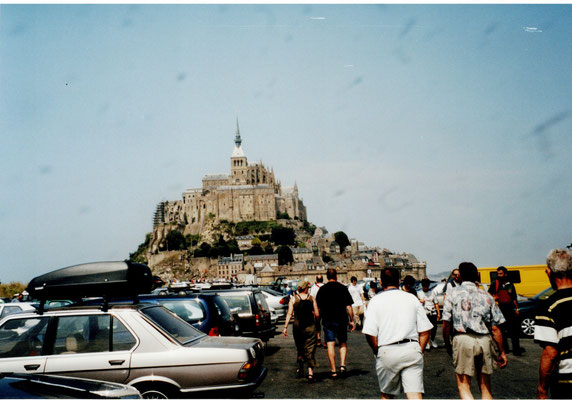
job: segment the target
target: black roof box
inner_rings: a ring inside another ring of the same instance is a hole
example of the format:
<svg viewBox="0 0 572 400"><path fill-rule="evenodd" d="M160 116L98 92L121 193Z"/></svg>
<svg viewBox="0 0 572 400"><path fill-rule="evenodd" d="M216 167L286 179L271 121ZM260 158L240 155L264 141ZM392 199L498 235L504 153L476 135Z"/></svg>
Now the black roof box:
<svg viewBox="0 0 572 400"><path fill-rule="evenodd" d="M153 289L153 277L150 269L147 265L129 262L119 261L117 262L98 262L75 265L59 269L34 278L30 282L27 289L32 298L39 300L72 299L90 297L115 297L136 296L137 294L148 293Z"/></svg>

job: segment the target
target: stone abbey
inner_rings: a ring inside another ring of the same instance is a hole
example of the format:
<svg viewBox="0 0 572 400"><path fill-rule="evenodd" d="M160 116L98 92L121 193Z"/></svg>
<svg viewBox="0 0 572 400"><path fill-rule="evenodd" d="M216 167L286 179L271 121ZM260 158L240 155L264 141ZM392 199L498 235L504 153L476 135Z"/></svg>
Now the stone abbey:
<svg viewBox="0 0 572 400"><path fill-rule="evenodd" d="M182 194L182 200L164 202L159 205L154 220L155 228L168 224L175 224L185 227L183 232L194 234L200 232L208 218L213 218L217 221L225 220L231 222L236 222L257 220L261 221L277 219L278 213L287 213L291 219L306 220L306 209L298 194L298 189L296 184L292 187L282 187L280 181L276 180L273 170L267 168L260 162L248 162L247 158L242 147L239 125L237 119L235 145L230 158L230 174L206 174L202 180L202 187L189 189Z"/></svg>

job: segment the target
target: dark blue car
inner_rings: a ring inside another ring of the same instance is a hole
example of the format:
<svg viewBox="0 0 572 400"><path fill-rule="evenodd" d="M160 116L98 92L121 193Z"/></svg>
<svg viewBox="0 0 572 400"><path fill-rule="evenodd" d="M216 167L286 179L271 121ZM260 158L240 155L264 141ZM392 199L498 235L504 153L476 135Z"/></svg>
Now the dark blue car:
<svg viewBox="0 0 572 400"><path fill-rule="evenodd" d="M518 301L519 309L519 316L521 323L521 330L524 335L529 337L534 336L535 328L535 318L537 313L541 306L543 300L545 300L551 296L555 291L555 290L550 287L540 292L535 296L524 301Z"/></svg>
<svg viewBox="0 0 572 400"><path fill-rule="evenodd" d="M191 293L186 293L182 295L177 294L157 295L139 295L139 302L160 304L187 322L208 335L213 336L240 336L240 329L237 320L231 313L230 309L226 301L220 296L215 294Z"/></svg>

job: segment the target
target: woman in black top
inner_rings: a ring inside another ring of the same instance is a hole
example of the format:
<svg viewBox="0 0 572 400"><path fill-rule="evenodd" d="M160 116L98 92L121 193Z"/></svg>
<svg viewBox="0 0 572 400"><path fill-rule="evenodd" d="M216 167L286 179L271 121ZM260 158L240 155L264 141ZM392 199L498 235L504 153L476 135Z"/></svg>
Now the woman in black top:
<svg viewBox="0 0 572 400"><path fill-rule="evenodd" d="M294 315L293 330L293 334L297 350L297 361L298 367L296 371L298 377L303 376L304 363L308 366L308 381L314 382L313 369L316 365L315 358L315 353L317 342L317 335L315 319L319 317L319 313L316 301L312 296L308 294L309 283L303 280L298 287L298 293L291 296L287 315L282 335L287 336L287 326Z"/></svg>

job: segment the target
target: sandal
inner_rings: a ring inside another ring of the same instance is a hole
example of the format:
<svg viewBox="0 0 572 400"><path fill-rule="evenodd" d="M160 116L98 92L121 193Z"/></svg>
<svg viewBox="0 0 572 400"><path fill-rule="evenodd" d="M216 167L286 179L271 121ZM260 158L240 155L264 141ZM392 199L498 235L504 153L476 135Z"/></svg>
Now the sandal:
<svg viewBox="0 0 572 400"><path fill-rule="evenodd" d="M338 375L336 371L330 371L330 378L335 380L336 379L338 378Z"/></svg>
<svg viewBox="0 0 572 400"><path fill-rule="evenodd" d="M302 378L304 375L303 370L301 368L297 368L296 371L296 378Z"/></svg>
<svg viewBox="0 0 572 400"><path fill-rule="evenodd" d="M307 378L309 383L314 383L315 381L314 376L311 374L309 374Z"/></svg>
<svg viewBox="0 0 572 400"><path fill-rule="evenodd" d="M346 375L347 371L347 369L345 365L341 365L343 366L340 366L340 374L343 378Z"/></svg>

